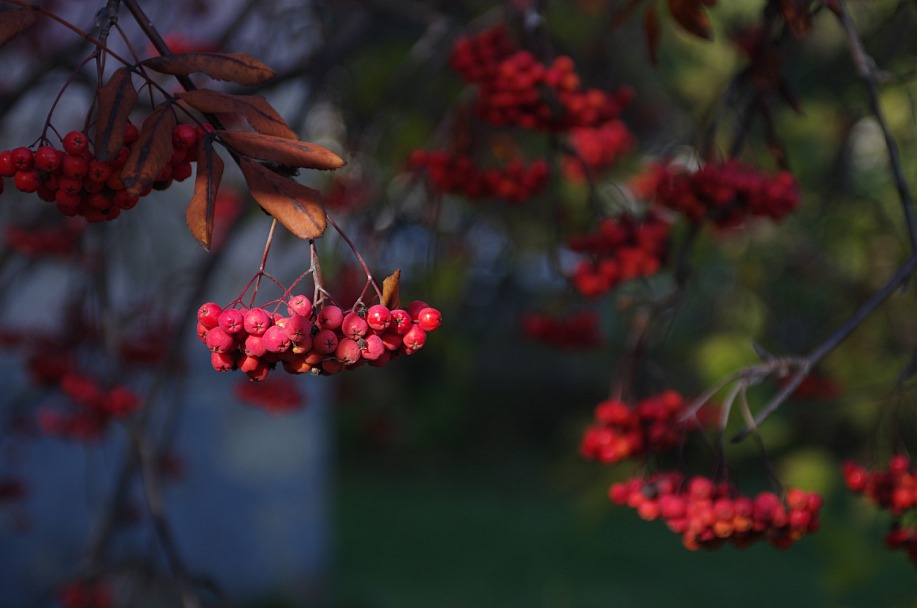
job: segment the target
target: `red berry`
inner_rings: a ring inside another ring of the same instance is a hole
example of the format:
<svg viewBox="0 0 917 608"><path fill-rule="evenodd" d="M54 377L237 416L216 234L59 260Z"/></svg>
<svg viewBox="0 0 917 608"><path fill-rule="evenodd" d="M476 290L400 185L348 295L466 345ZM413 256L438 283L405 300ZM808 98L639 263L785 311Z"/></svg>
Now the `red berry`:
<svg viewBox="0 0 917 608"><path fill-rule="evenodd" d="M34 167L40 171L50 173L54 173L59 170L64 156L61 151L51 146L42 146L35 152L34 159Z"/></svg>
<svg viewBox="0 0 917 608"><path fill-rule="evenodd" d="M267 312L260 308L252 308L244 313L244 329L249 335L260 336L273 324L270 316Z"/></svg>
<svg viewBox="0 0 917 608"><path fill-rule="evenodd" d="M89 163L87 174L87 178L91 181L96 183L103 184L110 178L113 170L111 165L107 162L101 161L97 159L92 159Z"/></svg>
<svg viewBox="0 0 917 608"><path fill-rule="evenodd" d="M262 337L262 341L267 352L272 353L282 353L288 351L292 345L291 339L285 330L281 327L277 325L273 325L266 330Z"/></svg>
<svg viewBox="0 0 917 608"><path fill-rule="evenodd" d="M129 146L136 141L139 137L139 130L137 126L132 124L127 124L124 131L124 145Z"/></svg>
<svg viewBox="0 0 917 608"><path fill-rule="evenodd" d="M12 177L16 174L16 169L13 165L11 151L7 150L0 153L0 176L7 177Z"/></svg>
<svg viewBox="0 0 917 608"><path fill-rule="evenodd" d="M199 309L197 315L198 320L202 325L208 329L216 327L219 323L219 317L223 309L218 304L211 302L209 302L202 305Z"/></svg>
<svg viewBox="0 0 917 608"><path fill-rule="evenodd" d="M89 160L82 156L73 155L69 154L65 154L61 166L61 173L68 177L77 178L81 179L86 176L89 170Z"/></svg>
<svg viewBox="0 0 917 608"><path fill-rule="evenodd" d="M172 139L174 147L181 149L187 149L193 146L198 141L198 135L195 127L187 124L181 124L175 126L172 133Z"/></svg>
<svg viewBox="0 0 917 608"><path fill-rule="evenodd" d="M84 133L77 131L72 131L67 133L63 140L63 147L65 152L72 155L81 155L88 150L89 141Z"/></svg>
<svg viewBox="0 0 917 608"><path fill-rule="evenodd" d="M379 359L386 351L386 350L381 337L376 334L371 334L364 339L361 345L362 357L368 361L374 361Z"/></svg>
<svg viewBox="0 0 917 608"><path fill-rule="evenodd" d="M242 348L245 354L251 357L262 357L267 351L264 345L262 337L258 335L253 335L249 334L246 338Z"/></svg>
<svg viewBox="0 0 917 608"><path fill-rule="evenodd" d="M367 311L365 319L369 327L376 331L381 332L388 328L392 320L391 312L389 308L380 304L378 304L370 307Z"/></svg>
<svg viewBox="0 0 917 608"><path fill-rule="evenodd" d="M316 322L321 329L334 330L340 328L344 318L343 310L339 307L334 305L329 305L322 308L320 312L318 313Z"/></svg>
<svg viewBox="0 0 917 608"><path fill-rule="evenodd" d="M289 314L297 314L307 318L311 316L312 310L312 304L309 298L305 295L299 294L291 297L288 302L288 310Z"/></svg>
<svg viewBox="0 0 917 608"><path fill-rule="evenodd" d="M278 323L285 330L293 344L302 346L307 340L311 341L312 329L312 325L307 318L301 315L295 314L289 317L282 318Z"/></svg>
<svg viewBox="0 0 917 608"><path fill-rule="evenodd" d="M242 331L244 323L243 313L240 310L232 308L234 309L225 309L219 314L218 323L221 328L229 334L236 334Z"/></svg>
<svg viewBox="0 0 917 608"><path fill-rule="evenodd" d="M30 169L34 166L34 155L32 151L25 147L20 147L11 151L11 159L13 167L18 171Z"/></svg>
<svg viewBox="0 0 917 608"><path fill-rule="evenodd" d="M14 178L14 184L17 189L23 192L32 193L36 191L41 183L39 175L37 171L33 169L24 169L16 172Z"/></svg>
<svg viewBox="0 0 917 608"><path fill-rule="evenodd" d="M418 350L424 346L426 339L426 332L418 325L414 325L403 336L403 340L405 347L408 352L412 352Z"/></svg>
<svg viewBox="0 0 917 608"><path fill-rule="evenodd" d="M234 349L236 345L235 340L233 336L224 331L221 327L217 326L212 328L207 332L206 339L206 344L211 351L219 353L227 353Z"/></svg>
<svg viewBox="0 0 917 608"><path fill-rule="evenodd" d="M368 330L367 322L356 312L349 312L343 319L341 326L342 333L349 339L356 340L364 336Z"/></svg>
<svg viewBox="0 0 917 608"><path fill-rule="evenodd" d="M332 330L328 329L321 329L313 338L313 350L324 355L329 355L335 352L339 340L336 333Z"/></svg>
<svg viewBox="0 0 917 608"><path fill-rule="evenodd" d="M211 354L211 363L214 370L221 372L230 371L236 366L235 358L232 354L228 353L214 351Z"/></svg>
<svg viewBox="0 0 917 608"><path fill-rule="evenodd" d="M400 334L404 334L412 327L412 319L409 313L402 309L391 310L391 326Z"/></svg>
<svg viewBox="0 0 917 608"><path fill-rule="evenodd" d="M441 314L436 308L428 307L419 311L417 318L418 324L426 331L433 331L439 327L441 323Z"/></svg>
<svg viewBox="0 0 917 608"><path fill-rule="evenodd" d="M338 344L335 350L335 356L339 361L345 365L351 365L361 359L361 350L358 344L355 340L348 338L344 338L338 342Z"/></svg>
<svg viewBox="0 0 917 608"><path fill-rule="evenodd" d="M175 181L181 182L187 179L192 175L193 171L191 163L186 161L178 164L172 169L172 179Z"/></svg>

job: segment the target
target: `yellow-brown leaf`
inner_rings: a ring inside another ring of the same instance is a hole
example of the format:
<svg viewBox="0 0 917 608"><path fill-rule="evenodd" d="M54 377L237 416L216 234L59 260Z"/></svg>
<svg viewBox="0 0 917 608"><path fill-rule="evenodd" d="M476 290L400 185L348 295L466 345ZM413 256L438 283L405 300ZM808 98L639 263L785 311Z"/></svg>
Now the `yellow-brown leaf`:
<svg viewBox="0 0 917 608"><path fill-rule="evenodd" d="M121 173L122 181L129 192L139 194L157 178L170 159L173 153L172 131L176 123L176 118L169 104L163 104L156 107L143 122L138 139L131 147L131 152Z"/></svg>
<svg viewBox="0 0 917 608"><path fill-rule="evenodd" d="M244 53L189 52L161 56L147 59L140 63L148 68L161 73L179 76L187 76L194 73L204 73L214 79L245 85L256 85L264 83L275 75L275 71L265 64Z"/></svg>
<svg viewBox="0 0 917 608"><path fill-rule="evenodd" d="M246 158L240 158L240 167L252 195L262 208L275 218L296 236L303 239L312 239L320 237L326 228L327 220L320 192L298 183L287 177L279 175L261 164Z"/></svg>
<svg viewBox="0 0 917 608"><path fill-rule="evenodd" d="M35 11L29 8L11 9L10 10L0 11L0 48L34 23L35 19Z"/></svg>
<svg viewBox="0 0 917 608"><path fill-rule="evenodd" d="M193 195L186 212L186 218L190 231L196 240L209 250L212 242L215 203L225 164L215 151L209 138L202 141L198 151L196 175Z"/></svg>
<svg viewBox="0 0 917 608"><path fill-rule="evenodd" d="M248 157L289 167L312 169L331 170L341 168L346 163L338 155L323 147L312 143L265 135L258 133L235 131L217 131L213 134L224 143L235 149L240 154Z"/></svg>
<svg viewBox="0 0 917 608"><path fill-rule="evenodd" d="M259 133L290 139L298 139L297 135L267 101L264 97L235 95L206 89L200 89L181 93L177 96L193 108L203 113L224 114L237 114L241 116Z"/></svg>
<svg viewBox="0 0 917 608"><path fill-rule="evenodd" d="M130 69L125 66L115 71L107 82L99 89L98 100L98 106L94 147L95 157L102 161L115 160L123 144L125 128L128 122L129 115L137 102L138 94L133 85Z"/></svg>
<svg viewBox="0 0 917 608"><path fill-rule="evenodd" d="M396 269L391 275L383 280L382 293L380 303L390 309L400 308L400 290L399 286L400 278L400 269Z"/></svg>

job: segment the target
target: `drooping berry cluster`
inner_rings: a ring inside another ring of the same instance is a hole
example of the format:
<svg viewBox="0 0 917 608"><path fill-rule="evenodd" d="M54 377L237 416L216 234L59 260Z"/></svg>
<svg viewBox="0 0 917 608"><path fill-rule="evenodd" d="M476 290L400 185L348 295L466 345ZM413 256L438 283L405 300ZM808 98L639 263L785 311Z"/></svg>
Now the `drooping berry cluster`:
<svg viewBox="0 0 917 608"><path fill-rule="evenodd" d="M548 163L543 160L537 160L527 166L521 160L512 160L501 168L482 168L477 165L472 157L467 155L456 155L444 150L438 151L415 150L410 157L410 169L415 170L425 170L432 186L438 192L459 194L474 199L496 198L517 203L527 201L541 191L547 183L549 175Z"/></svg>
<svg viewBox="0 0 917 608"><path fill-rule="evenodd" d="M820 495L793 488L787 491L783 501L773 492L761 492L755 498L739 495L731 484L696 475L687 480L678 472L660 472L648 478L635 478L610 486L609 497L613 503L633 507L641 518L648 521L662 519L671 531L681 535L684 546L689 549L715 548L728 541L737 546L744 547L759 541L766 541L779 548L787 548L805 535L817 531L820 523L819 516L823 501Z"/></svg>
<svg viewBox="0 0 917 608"><path fill-rule="evenodd" d="M575 182L581 182L586 176L586 169L593 174L603 171L614 164L616 160L633 149L636 143L634 137L621 120L613 119L602 125L594 128L583 127L571 129L569 135L569 142L573 154L566 154L562 160L562 168L565 178Z"/></svg>
<svg viewBox="0 0 917 608"><path fill-rule="evenodd" d="M196 160L196 146L204 133L203 129L184 124L174 126L172 136L174 148L172 157L152 183L139 193L129 191L121 180L120 174L131 153L131 149L139 135L137 127L129 124L125 130L124 143L117 157L111 161L102 161L94 157L87 134L72 130L62 140L62 150L50 145L42 145L33 152L30 148L22 147L0 152L0 177L12 178L14 186L21 192L34 193L43 201L54 203L60 212L67 216L81 216L92 222L112 220L124 210L130 209L153 190L165 190L175 181L187 179L192 173L191 163Z"/></svg>
<svg viewBox="0 0 917 608"><path fill-rule="evenodd" d="M888 548L905 550L911 561L917 562L917 521L914 516L917 515L917 475L909 458L901 454L890 457L887 469L870 471L855 462L847 461L842 466L842 472L846 485L855 493L864 495L881 508L889 510L894 517L886 538Z"/></svg>
<svg viewBox="0 0 917 608"><path fill-rule="evenodd" d="M750 216L764 216L779 221L799 206L799 192L797 183L793 175L784 170L774 175L767 175L734 159L730 159L720 164L708 164L693 172L686 171L669 167L657 184L656 199L658 203L684 214L689 219L696 222L706 218L719 227L731 227L740 224Z"/></svg>
<svg viewBox="0 0 917 608"><path fill-rule="evenodd" d="M139 395L127 386L117 385L109 388L90 374L80 370L67 355L56 356L44 354L32 357L28 364L31 380L38 386L57 387L65 398L65 403L43 406L38 413L38 424L42 431L49 435L87 441L96 440L103 435L111 421L125 417L141 407L142 401Z"/></svg>
<svg viewBox="0 0 917 608"><path fill-rule="evenodd" d="M562 349L576 349L591 348L600 345L602 340L599 328L599 320L597 314L591 311L582 311L567 317L555 317L534 313L527 313L523 319L523 329L526 335L534 339Z"/></svg>
<svg viewBox="0 0 917 608"><path fill-rule="evenodd" d="M6 227L3 234L5 245L11 250L29 257L46 256L70 256L76 252L81 238L85 230L85 224L78 220L69 218L64 222L57 225L40 225L31 227L12 225Z"/></svg>
<svg viewBox="0 0 917 608"><path fill-rule="evenodd" d="M616 399L605 400L596 406L594 423L586 429L580 445L580 452L585 458L607 463L613 463L629 457L640 457L649 453L659 453L675 447L688 431L698 427L695 419L683 420L686 410L690 405L677 391L669 390L642 400L634 406Z"/></svg>
<svg viewBox="0 0 917 608"><path fill-rule="evenodd" d="M516 50L504 26L497 26L473 36L467 36L458 40L453 50L451 65L467 82L478 85L477 111L487 121L495 125L514 125L529 129L558 131L578 127L596 127L616 118L633 96L629 88L610 93L596 89L583 89L572 58L558 55L549 65L541 62L530 51Z"/></svg>
<svg viewBox="0 0 917 608"><path fill-rule="evenodd" d="M651 212L639 219L631 215L623 215L617 219L607 218L601 220L596 230L591 233L573 236L567 242L573 251L590 255L588 259L581 261L574 271L571 278L575 288L586 297L598 297L626 281L654 274L658 271L668 251L669 223L658 215Z"/></svg>
<svg viewBox="0 0 917 608"><path fill-rule="evenodd" d="M427 333L437 329L441 322L441 312L421 301L414 301L405 309L391 309L380 304L346 311L335 305L325 305L316 311L307 295L294 295L286 301L287 316L261 308L222 307L214 303L205 303L198 311L198 336L211 352L211 364L216 371L241 370L252 380L261 381L279 362L287 373L329 375L367 363L374 366L382 366L401 354L411 355L425 345Z"/></svg>

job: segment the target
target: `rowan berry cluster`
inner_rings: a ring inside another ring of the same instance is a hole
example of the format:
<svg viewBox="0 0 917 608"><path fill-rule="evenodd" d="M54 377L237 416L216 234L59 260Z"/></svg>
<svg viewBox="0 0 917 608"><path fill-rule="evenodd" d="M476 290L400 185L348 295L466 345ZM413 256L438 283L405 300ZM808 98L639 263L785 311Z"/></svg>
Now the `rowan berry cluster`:
<svg viewBox="0 0 917 608"><path fill-rule="evenodd" d="M28 367L32 381L38 386L57 387L66 399L65 407L43 407L38 413L38 425L45 434L81 440L94 440L101 437L112 420L122 418L139 409L142 402L140 396L124 385L118 385L108 388L89 374L79 370L70 358L65 355L58 356L36 355L29 360Z"/></svg>
<svg viewBox="0 0 917 608"><path fill-rule="evenodd" d="M152 183L139 193L128 191L121 179L120 174L131 153L132 145L138 140L139 132L135 125L126 125L124 142L117 157L111 161L103 161L94 157L87 134L71 130L62 140L62 150L50 145L41 145L34 152L26 146L0 152L0 177L12 178L16 189L25 193L35 193L41 200L55 204L59 211L67 216L81 216L92 223L115 219L124 210L130 209L153 190L165 190L175 181L182 181L192 174L192 164L196 159L196 147L204 132L202 128L180 123L174 127L172 135L174 150L171 158Z"/></svg>
<svg viewBox="0 0 917 608"><path fill-rule="evenodd" d="M774 175L767 175L734 159L730 159L720 164L708 164L693 172L689 172L669 167L657 184L656 199L658 203L684 214L690 220L698 222L705 218L711 220L717 227L731 227L740 224L750 216L764 216L779 221L799 206L799 192L796 180L788 171L782 171Z"/></svg>
<svg viewBox="0 0 917 608"><path fill-rule="evenodd" d="M477 112L488 122L495 125L513 125L535 130L561 131L576 127L597 127L617 117L622 109L632 98L632 90L623 88L611 93L596 89L583 89L572 58L558 55L550 64L543 63L529 51L517 50L504 27L500 25L473 36L467 36L458 40L453 50L451 65L469 83L478 85Z"/></svg>
<svg viewBox="0 0 917 608"><path fill-rule="evenodd" d="M596 230L591 233L570 237L567 242L571 250L590 255L589 259L581 261L572 274L572 281L575 288L586 297L596 297L609 291L625 281L654 274L659 270L668 252L669 222L652 212L640 218L629 215L623 215L617 219L607 218L601 220Z"/></svg>
<svg viewBox="0 0 917 608"><path fill-rule="evenodd" d="M602 125L594 128L583 127L570 129L569 142L573 153L565 155L562 160L562 171L567 179L573 181L582 181L586 176L586 169L592 173L598 173L613 165L618 158L632 150L637 142L622 120L613 119Z"/></svg>
<svg viewBox="0 0 917 608"><path fill-rule="evenodd" d="M40 225L31 227L11 225L6 227L4 231L4 241L8 249L29 257L46 256L59 256L66 257L76 252L85 229L84 223L77 220L68 218L64 223L57 225Z"/></svg>
<svg viewBox="0 0 917 608"><path fill-rule="evenodd" d="M889 510L894 517L886 537L886 544L891 549L903 549L911 561L917 562L917 523L912 516L904 520L906 516L917 514L917 475L909 458L901 454L890 457L887 469L871 471L856 463L847 460L842 466L842 473L846 484L854 493L864 495L881 508Z"/></svg>
<svg viewBox="0 0 917 608"><path fill-rule="evenodd" d="M549 175L548 163L543 160L537 160L527 166L521 160L512 160L503 167L486 169L479 167L471 156L453 154L446 151L433 151L415 150L411 155L409 167L413 170L425 170L432 186L437 192L458 194L474 199L497 198L517 203L527 201L540 192L546 186Z"/></svg>
<svg viewBox="0 0 917 608"><path fill-rule="evenodd" d="M438 328L441 322L441 312L421 301L414 301L405 309L391 309L378 303L367 308L360 306L347 311L331 303L316 310L306 295L294 295L286 301L287 316L261 308L222 307L214 303L205 303L198 311L198 336L211 352L211 364L216 371L241 370L253 381L262 381L278 363L289 374L311 373L317 375L329 375L367 363L374 366L382 366L401 354L412 354L424 346L428 333Z"/></svg>
<svg viewBox="0 0 917 608"><path fill-rule="evenodd" d="M647 398L634 405L615 399L608 399L598 404L595 409L593 424L586 429L580 445L580 452L585 458L607 463L613 463L629 457L640 457L647 454L663 452L674 447L683 439L686 432L697 427L696 420L685 421L684 416L689 404L678 392L671 390Z"/></svg>
<svg viewBox="0 0 917 608"><path fill-rule="evenodd" d="M523 330L527 336L555 347L565 349L574 349L591 348L600 345L602 340L599 328L599 320L597 314L591 311L582 311L567 317L555 317L534 313L527 313L523 319Z"/></svg>
<svg viewBox="0 0 917 608"><path fill-rule="evenodd" d="M779 548L787 548L805 535L817 531L820 523L819 516L823 501L820 495L793 488L787 491L783 501L773 492L761 492L755 498L739 495L733 486L726 482L715 482L707 477L697 476L686 479L680 472L660 472L648 478L635 478L610 486L609 495L612 502L636 509L641 518L648 521L662 519L671 531L681 535L684 546L691 550L716 548L728 541L739 547L745 547L759 541L766 541Z"/></svg>

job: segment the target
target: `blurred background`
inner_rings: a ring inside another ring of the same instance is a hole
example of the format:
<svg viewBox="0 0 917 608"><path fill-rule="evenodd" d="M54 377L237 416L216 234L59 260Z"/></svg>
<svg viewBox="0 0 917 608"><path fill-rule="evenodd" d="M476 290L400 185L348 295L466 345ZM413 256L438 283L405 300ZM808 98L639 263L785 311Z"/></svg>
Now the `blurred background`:
<svg viewBox="0 0 917 608"><path fill-rule="evenodd" d="M270 222L248 196L240 174L227 162L215 251L206 254L186 230L184 215L193 179L153 194L114 222L88 225L65 256L28 255L9 240L9 227L63 224L57 211L6 184L0 218L7 235L0 273L4 392L0 400L0 606L66 605L61 590L75 582L106 582L114 606L175 606L190 586L204 605L387 607L436 606L917 606L914 563L883 545L890 517L845 489L839 468L846 458L881 467L891 453L913 445L912 371L917 332L911 289L894 295L817 368L810 391L795 396L761 427L767 459L752 440L727 447L728 465L744 494L768 488L769 466L785 484L823 493L822 529L785 552L766 546L691 552L660 522L647 522L608 501L609 484L641 473L645 462L605 466L580 457L579 440L626 360L640 302L678 288L671 269L587 301L562 276L576 264L554 218L573 218L563 227L589 230L596 218L640 206L626 185L654 159L696 159L705 146L725 157L743 126L744 104L759 91L742 44L762 20L765 1L740 0L709 8L713 41L703 41L679 28L661 3L646 2L627 20L621 10L634 2L413 2L406 0L140 3L174 50L245 52L275 67L279 76L258 91L200 81L233 92L264 95L302 137L339 153L349 164L337 172L303 172L298 179L326 193L328 209L379 279L400 267L402 301L421 299L442 310L444 322L420 351L380 369L365 367L333 377L284 377L256 389L238 373L214 373L190 322L199 304L234 300L259 267ZM690 273L679 307L650 333L632 383L648 395L672 388L691 398L758 358L753 343L774 354L805 354L834 331L895 272L910 250L882 133L850 58L847 36L830 10L819 10L803 38L784 34L772 62L786 88L766 97L772 123L748 126L742 159L770 171L777 146L803 190L801 208L779 225L762 219L736 230L673 228L674 251L687 242ZM573 57L584 84L603 89L631 86L635 98L621 114L637 145L590 183L556 179L543 195L520 206L430 194L407 163L413 150L446 148L458 137L482 159L560 157L553 137L474 124L461 110L473 93L447 65L456 38L505 21L540 37L534 43ZM92 50L53 21L43 21L0 50L2 149L31 145L48 118L61 133L82 127L96 87L94 66L80 63ZM158 348L159 357L128 367L111 343L79 344L83 364L142 393L148 415L110 425L91 439L49 435L40 412L69 411L56 387L36 387L27 362L58 352L57 338L76 318L93 334ZM916 9L909 1L850 2L865 47L882 71L881 99L909 181L917 169L913 105ZM596 313L598 344L564 351L530 338L522 321L530 314ZM365 278L346 242L331 230L318 244L326 283L338 300L352 302ZM266 271L287 285L309 268L309 245L281 233L271 248ZM41 4L91 32L101 5L58 1ZM662 26L656 67L648 59L643 10L657 4ZM122 5L118 24L139 56L155 53ZM152 477L141 476L131 454L148 440L159 465ZM686 459L696 472L713 474L715 454L701 442ZM755 408L779 387L767 383L749 393ZM112 33L111 48L129 54L122 39ZM158 481L153 495L141 479Z"/></svg>

